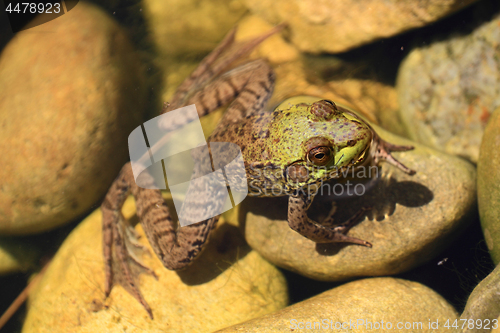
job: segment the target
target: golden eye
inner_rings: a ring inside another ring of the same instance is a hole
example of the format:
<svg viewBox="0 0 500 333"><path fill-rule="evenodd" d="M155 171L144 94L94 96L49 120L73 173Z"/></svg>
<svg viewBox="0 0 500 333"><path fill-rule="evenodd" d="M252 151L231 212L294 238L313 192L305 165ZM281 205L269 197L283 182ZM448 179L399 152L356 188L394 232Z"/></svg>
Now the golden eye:
<svg viewBox="0 0 500 333"><path fill-rule="evenodd" d="M308 160L314 164L316 165L323 166L328 164L331 160L332 156L332 152L330 148L325 146L321 146L319 147L315 147L308 151Z"/></svg>

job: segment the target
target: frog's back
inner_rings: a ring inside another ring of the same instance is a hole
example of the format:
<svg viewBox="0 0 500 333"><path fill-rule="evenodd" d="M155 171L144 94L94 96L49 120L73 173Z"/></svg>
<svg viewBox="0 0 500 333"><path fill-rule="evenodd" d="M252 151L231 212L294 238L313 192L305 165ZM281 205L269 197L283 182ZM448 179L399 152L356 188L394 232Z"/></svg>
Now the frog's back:
<svg viewBox="0 0 500 333"><path fill-rule="evenodd" d="M245 164L248 165L263 162L267 159L267 155L270 147L269 138L270 134L269 130L269 126L272 114L268 113L260 113L246 117L240 121L227 124L220 124L214 132L210 136L208 140L210 142L228 142L236 144L241 150Z"/></svg>

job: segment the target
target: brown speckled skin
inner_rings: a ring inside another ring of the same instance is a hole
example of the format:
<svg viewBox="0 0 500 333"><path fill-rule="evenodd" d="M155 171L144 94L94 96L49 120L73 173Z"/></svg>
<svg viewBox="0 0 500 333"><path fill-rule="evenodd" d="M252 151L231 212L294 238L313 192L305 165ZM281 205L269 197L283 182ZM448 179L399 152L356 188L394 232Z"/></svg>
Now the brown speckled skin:
<svg viewBox="0 0 500 333"><path fill-rule="evenodd" d="M276 195L289 195L288 221L291 228L315 242L344 242L372 246L368 242L347 236L348 231L364 211L362 210L350 219L334 228L325 227L307 218L307 212L315 193L306 185L313 185L327 179L338 177L332 170L336 170L370 164L375 165L384 159L409 173L413 172L403 166L390 155L390 151L409 150L413 147L394 146L382 141L368 124L352 113L337 106L332 102L318 99L304 98L308 103L283 102L274 112L263 112L265 104L271 95L274 86L275 74L271 67L263 60L256 60L224 73L229 64L247 53L266 38L282 28L278 27L268 33L248 42L237 51L224 57L223 62L215 62L234 41L234 29L220 44L179 87L170 104L165 107L164 112L195 103L200 117L232 101L217 128L208 140L209 146L218 149L210 142L231 142L240 146L245 164L249 195L265 196ZM113 285L113 264L123 277L124 286L144 307L152 319L154 315L135 282L129 264L131 262L154 274L131 256L127 249L135 245L119 210L128 194L132 193L136 199L137 213L151 246L166 268L176 270L186 267L200 254L218 220L218 216L177 229L159 190L142 189L135 184L130 163L126 163L111 187L101 206L103 213L103 250L105 259L106 275L105 292L108 296ZM212 202L214 198L206 199L191 195L185 199L193 207L189 213L195 218L198 210L217 209ZM226 151L211 151L212 156L225 156L222 161L231 161L239 151L230 149ZM211 161L201 160L196 163L195 176L204 174L205 169L212 170ZM311 157L325 159L320 169L312 163ZM175 119L180 124L187 123L193 119ZM310 154L315 147L320 147L319 154ZM214 165L214 171L222 166Z"/></svg>

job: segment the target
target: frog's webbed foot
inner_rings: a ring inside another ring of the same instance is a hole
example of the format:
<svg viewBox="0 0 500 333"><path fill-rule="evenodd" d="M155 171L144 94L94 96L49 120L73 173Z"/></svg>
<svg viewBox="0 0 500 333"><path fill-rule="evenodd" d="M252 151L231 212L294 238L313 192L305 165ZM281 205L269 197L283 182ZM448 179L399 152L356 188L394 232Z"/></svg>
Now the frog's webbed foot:
<svg viewBox="0 0 500 333"><path fill-rule="evenodd" d="M413 175L417 172L411 169L410 169L396 159L392 156L391 152L399 152L412 150L415 148L412 146L395 145L385 141L375 134L374 136L373 143L375 150L373 155L374 162L377 166L380 160L384 160L391 164L395 166L404 172L410 175Z"/></svg>
<svg viewBox="0 0 500 333"><path fill-rule="evenodd" d="M101 206L103 214L103 250L105 261L105 272L106 276L105 289L106 298L110 293L117 273L120 283L132 296L138 300L148 313L151 319L153 319L152 311L142 295L131 268L130 263L156 277L154 271L142 264L135 254L135 250L144 248L137 241L137 235L121 214L121 208L129 193L133 194L136 200L137 214L148 239L155 253L167 269L178 270L188 266L202 251L210 233L217 223L218 216L176 230L167 206L159 190L139 188L135 182L130 163L126 163L122 169L118 177L112 185Z"/></svg>
<svg viewBox="0 0 500 333"><path fill-rule="evenodd" d="M117 227L117 232L124 241L125 246L128 256L128 258L132 260L132 262L147 273L158 279L158 277L154 271L148 267L144 265L140 259L139 260L139 255L145 253L151 256L151 254L147 247L141 244L138 240L140 236L128 220L124 218L122 214L120 214L120 218L117 224L115 224Z"/></svg>
<svg viewBox="0 0 500 333"><path fill-rule="evenodd" d="M321 225L308 218L307 211L311 203L313 198L309 195L300 192L289 197L288 216L288 221L290 228L307 238L317 243L334 243L336 242L349 243L372 247L371 243L357 238L351 237L346 235L348 231L352 228L368 208L363 208L348 220L345 222L333 228Z"/></svg>
<svg viewBox="0 0 500 333"><path fill-rule="evenodd" d="M103 250L105 262L105 296L108 297L111 291L115 278L115 273L117 273L120 282L127 291L142 304L152 319L153 317L152 311L148 304L143 297L134 279L134 275L130 266L131 262L150 274L157 278L156 274L149 268L140 262L135 254L133 247L138 248L143 248L137 241L137 234L126 221L121 213L121 208L130 191L131 183L135 180L129 178L129 174L126 170L127 166L130 170L130 164L126 164L122 169L122 171L109 190L101 206L103 214Z"/></svg>

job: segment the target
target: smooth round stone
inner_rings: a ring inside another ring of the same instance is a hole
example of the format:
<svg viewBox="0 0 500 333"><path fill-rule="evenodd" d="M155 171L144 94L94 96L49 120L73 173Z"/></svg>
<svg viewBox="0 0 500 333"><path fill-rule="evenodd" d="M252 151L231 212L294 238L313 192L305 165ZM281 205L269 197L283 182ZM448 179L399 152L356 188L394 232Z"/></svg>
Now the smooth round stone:
<svg viewBox="0 0 500 333"><path fill-rule="evenodd" d="M325 81L319 80L311 81L311 76L316 76L320 73L339 72L341 68L358 67L365 65L361 62L356 64L348 63L330 55L324 56L301 56L296 47L284 38L286 31L275 34L260 44L250 56L252 58L265 58L272 64L277 76L274 90L268 105L273 106L292 96L303 95L319 96L330 99L349 106L357 110L368 117L370 121L380 124L384 124L384 128L389 128L397 133L404 133L404 129L400 130L399 107L395 88L375 80L343 77L339 79ZM242 41L251 39L272 29L272 25L254 15L245 17L238 25L236 39Z"/></svg>
<svg viewBox="0 0 500 333"><path fill-rule="evenodd" d="M406 166L416 171L416 175L410 176L382 161L380 174L384 178L371 187L358 187L355 193L354 182L351 182L350 193L366 194L337 201L338 208L334 218L339 223L345 221L363 207L373 207L365 216L347 235L371 242L373 248L337 243L319 244L307 239L291 229L287 222L287 197L249 198L242 203L240 215L240 225L244 226L246 239L250 246L271 262L281 267L311 278L326 281L339 281L361 276L375 276L397 274L406 271L431 259L447 246L467 225L476 206L476 172L472 164L460 158L449 155L399 137L372 125L377 133L385 140L393 144L414 145L416 149L406 152L397 152L393 155ZM320 222L328 214L335 197L320 198L316 197L307 215ZM330 193L342 194L339 188L330 187Z"/></svg>
<svg viewBox="0 0 500 333"><path fill-rule="evenodd" d="M468 330L463 330L463 332L476 332L483 328L485 332L494 329L493 332L498 332L500 324L499 320L500 310L500 302L497 301L500 294L500 266L497 266L488 276L475 287L468 299L461 317L461 319L467 320L467 326Z"/></svg>
<svg viewBox="0 0 500 333"><path fill-rule="evenodd" d="M34 268L36 261L39 257L39 252L35 246L26 241L6 238L0 238L0 276L8 274L26 271L31 268Z"/></svg>
<svg viewBox="0 0 500 333"><path fill-rule="evenodd" d="M249 59L264 58L272 64L277 76L273 93L268 104L269 107L275 106L288 97L299 95L321 96L349 106L367 116L370 121L380 124L394 132L403 134L405 130L400 126L399 107L395 88L375 80L351 78L344 78L323 82L319 80L311 82L311 73L319 73L335 71L352 65L331 56L300 57L297 49L284 38L284 32L279 32L264 41L249 55ZM182 82L196 67L197 63L190 62L180 59L176 59L169 64L169 69L165 74L165 84L162 93L162 100L167 101L171 99L176 89ZM250 15L239 21L236 37L237 43L247 41L271 30L273 26L254 15ZM216 116L212 113L200 119L205 133L210 133L221 118L222 112ZM212 119L207 121L207 117Z"/></svg>
<svg viewBox="0 0 500 333"><path fill-rule="evenodd" d="M104 299L104 264L102 250L101 211L97 210L88 217L68 236L48 268L35 293L30 298L28 313L22 333L44 331L61 332L209 332L276 311L286 306L288 301L286 282L281 272L246 245L237 227L231 226L222 221L212 236L206 250L191 266L180 272L167 270L151 249L139 224L136 229L142 236L140 240L153 255L140 256L141 261L158 275L158 281L151 275L141 274L135 279L145 299L152 309L154 320L150 319L142 305L119 285L115 284L108 299ZM136 222L134 199L129 198L123 208L124 216Z"/></svg>
<svg viewBox="0 0 500 333"><path fill-rule="evenodd" d="M479 149L484 130L491 113L500 105L500 53L498 47L500 36L500 15L494 19L481 25L468 35L460 36L452 35L448 39L434 42L430 45L414 49L401 64L397 80L397 88L403 123L409 138L448 153L464 157L476 163L479 155Z"/></svg>
<svg viewBox="0 0 500 333"><path fill-rule="evenodd" d="M238 0L207 0L203 1L191 0L172 0L168 1L156 0L143 0L141 8L148 23L148 28L157 48L161 55L160 62L165 60L165 57L176 57L190 55L198 55L210 52L226 34L248 11L242 2Z"/></svg>
<svg viewBox="0 0 500 333"><path fill-rule="evenodd" d="M295 0L278 0L274 1L262 0L245 0L244 2L253 13L265 19L272 24L287 23L290 31L290 39L300 50L310 53L339 53L379 39L389 37L436 21L460 9L475 1L473 0L462 1L452 0L436 0L421 2L417 2L410 0L393 0L389 1L381 0L358 1L354 0L346 1L324 0L319 1Z"/></svg>
<svg viewBox="0 0 500 333"><path fill-rule="evenodd" d="M415 282L392 278L371 278L348 283L271 314L227 328L217 332L274 332L295 331L318 332L354 332L383 331L433 332L446 330L443 325L448 321L452 323L458 316L453 307L437 293L425 286Z"/></svg>
<svg viewBox="0 0 500 333"><path fill-rule="evenodd" d="M500 107L492 115L484 133L477 167L478 171L478 203L481 222L486 243L493 261L497 264L500 262L500 170Z"/></svg>
<svg viewBox="0 0 500 333"><path fill-rule="evenodd" d="M318 80L314 82L309 81L311 73L318 73L331 71L342 67L346 67L346 63L331 56L315 56L306 60L300 56L296 48L284 39L283 33L277 33L264 41L250 54L249 59L266 58L273 66L277 76L273 93L268 104L269 107L275 106L288 97L299 95L321 96L349 106L359 111L375 123L383 123L386 128L390 128L393 132L399 130L399 108L396 91L394 87L372 80L359 79L353 78L333 80L325 82ZM162 99L167 101L171 99L176 89L182 82L196 67L197 63L188 62L178 59L170 64L169 69L165 74L165 81L169 83L163 86ZM236 37L237 43L247 41L271 30L274 27L256 16L247 16L238 25ZM202 125L205 133L210 133L221 119L222 112L215 112L201 118Z"/></svg>
<svg viewBox="0 0 500 333"><path fill-rule="evenodd" d="M102 198L128 156L127 139L131 131L140 124L145 104L145 81L142 66L137 54L120 26L111 18L94 5L82 2L65 15L41 25L19 33L9 43L0 55L0 140L2 147L0 158L0 234L27 234L40 232L59 226L72 220L86 212Z"/></svg>

